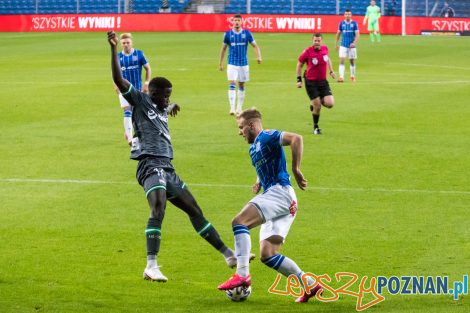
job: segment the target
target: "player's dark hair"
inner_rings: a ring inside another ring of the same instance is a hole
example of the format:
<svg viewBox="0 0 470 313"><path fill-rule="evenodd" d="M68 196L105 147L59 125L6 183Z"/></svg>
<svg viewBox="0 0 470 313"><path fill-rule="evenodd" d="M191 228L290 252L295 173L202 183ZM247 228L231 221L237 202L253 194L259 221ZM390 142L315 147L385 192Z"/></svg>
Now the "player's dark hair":
<svg viewBox="0 0 470 313"><path fill-rule="evenodd" d="M242 118L246 120L247 121L254 119L258 119L261 120L262 118L261 113L254 107L251 108L246 110L241 113L237 116L237 119L241 119Z"/></svg>
<svg viewBox="0 0 470 313"><path fill-rule="evenodd" d="M232 17L235 18L233 19L238 18L242 19L242 16L239 14L237 14Z"/></svg>
<svg viewBox="0 0 470 313"><path fill-rule="evenodd" d="M322 34L318 32L316 33L314 33L313 37L318 37L323 38Z"/></svg>
<svg viewBox="0 0 470 313"><path fill-rule="evenodd" d="M345 12L346 13L347 12L351 12L351 10L350 9L346 9Z"/></svg>
<svg viewBox="0 0 470 313"><path fill-rule="evenodd" d="M167 79L163 77L154 77L149 83L149 88L152 87L152 89L157 89L162 90L166 88L172 88L172 86L171 82Z"/></svg>

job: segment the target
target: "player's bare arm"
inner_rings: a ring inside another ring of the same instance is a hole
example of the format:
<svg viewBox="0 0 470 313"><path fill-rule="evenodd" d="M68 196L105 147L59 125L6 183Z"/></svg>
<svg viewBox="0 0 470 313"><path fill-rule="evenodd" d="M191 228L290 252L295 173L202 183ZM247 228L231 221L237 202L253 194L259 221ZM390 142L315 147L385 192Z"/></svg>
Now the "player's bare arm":
<svg viewBox="0 0 470 313"><path fill-rule="evenodd" d="M329 69L329 73L330 75L333 79L336 79L336 75L334 71L332 62L330 58L329 59L328 65Z"/></svg>
<svg viewBox="0 0 470 313"><path fill-rule="evenodd" d="M298 185L301 190L305 190L308 184L307 180L304 177L300 169L302 156L303 152L303 140L302 136L294 133L283 132L282 139L282 144L285 146L290 146L292 153L292 171Z"/></svg>
<svg viewBox="0 0 470 313"><path fill-rule="evenodd" d="M258 194L261 189L261 183L260 185L259 177L257 177L257 180L254 185L253 183L252 190L252 191L254 194Z"/></svg>
<svg viewBox="0 0 470 313"><path fill-rule="evenodd" d="M335 43L335 49L338 50L339 50L339 42L341 34L341 31L338 30L337 34L336 32Z"/></svg>
<svg viewBox="0 0 470 313"><path fill-rule="evenodd" d="M254 48L257 59L257 63L259 64L263 63L262 62L261 52L259 46L255 43L257 42L252 42L251 44L253 47Z"/></svg>
<svg viewBox="0 0 470 313"><path fill-rule="evenodd" d="M221 51L220 49L219 66L219 70L222 71L224 70L224 56L227 49L227 45L224 43L222 46Z"/></svg>
<svg viewBox="0 0 470 313"><path fill-rule="evenodd" d="M301 73L303 65L303 63L299 62L298 61L296 68L296 75L297 83L296 81L297 88L302 88L302 82Z"/></svg>
<svg viewBox="0 0 470 313"><path fill-rule="evenodd" d="M108 41L110 45L111 49L111 61L112 75L114 83L119 89L121 93L126 92L129 90L130 85L129 81L125 80L122 76L122 74L119 62L117 51L117 46L118 40L116 35L114 31L107 32Z"/></svg>
<svg viewBox="0 0 470 313"><path fill-rule="evenodd" d="M149 63L147 63L147 64L143 66L145 70L145 80L142 86L142 92L147 93L148 95L149 84L151 77L151 68Z"/></svg>

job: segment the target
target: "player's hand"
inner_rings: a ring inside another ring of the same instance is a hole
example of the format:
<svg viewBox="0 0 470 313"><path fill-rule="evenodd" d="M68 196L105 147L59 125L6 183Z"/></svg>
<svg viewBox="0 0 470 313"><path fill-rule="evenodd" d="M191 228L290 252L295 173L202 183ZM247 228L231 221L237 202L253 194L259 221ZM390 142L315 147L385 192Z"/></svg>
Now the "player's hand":
<svg viewBox="0 0 470 313"><path fill-rule="evenodd" d="M336 72L331 71L333 72L330 72L330 76L335 80L336 80L336 76L337 77L335 73Z"/></svg>
<svg viewBox="0 0 470 313"><path fill-rule="evenodd" d="M117 46L118 42L116 35L114 31L108 31L107 34L108 38L108 42L109 42L111 46Z"/></svg>
<svg viewBox="0 0 470 313"><path fill-rule="evenodd" d="M301 190L305 190L308 184L307 180L305 179L301 171L299 170L293 170L293 173L295 178L298 185Z"/></svg>
<svg viewBox="0 0 470 313"><path fill-rule="evenodd" d="M142 92L148 94L149 92L149 88L148 84L144 83L146 84L143 84L142 88Z"/></svg>
<svg viewBox="0 0 470 313"><path fill-rule="evenodd" d="M337 52L338 50L339 52L339 45L336 44L335 48Z"/></svg>
<svg viewBox="0 0 470 313"><path fill-rule="evenodd" d="M170 116L175 117L180 110L180 106L178 104L174 103L172 103L168 108L168 114L169 112Z"/></svg>
<svg viewBox="0 0 470 313"><path fill-rule="evenodd" d="M252 187L252 190L254 194L258 194L261 188L261 186L260 182L256 182Z"/></svg>
<svg viewBox="0 0 470 313"><path fill-rule="evenodd" d="M302 88L302 82L297 82L296 86L297 84L297 88Z"/></svg>
<svg viewBox="0 0 470 313"><path fill-rule="evenodd" d="M221 64L219 66L219 71L223 71L224 70L224 66L225 65Z"/></svg>
<svg viewBox="0 0 470 313"><path fill-rule="evenodd" d="M350 48L355 48L356 47L355 43L351 43L350 46Z"/></svg>
<svg viewBox="0 0 470 313"><path fill-rule="evenodd" d="M262 58L258 58L257 61L258 64L261 64L262 62Z"/></svg>

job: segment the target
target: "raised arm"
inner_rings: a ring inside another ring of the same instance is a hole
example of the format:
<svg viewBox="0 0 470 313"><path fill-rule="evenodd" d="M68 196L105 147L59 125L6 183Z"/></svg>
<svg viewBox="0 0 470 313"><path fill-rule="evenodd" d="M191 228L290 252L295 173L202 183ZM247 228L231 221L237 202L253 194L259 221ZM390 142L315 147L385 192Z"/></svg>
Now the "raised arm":
<svg viewBox="0 0 470 313"><path fill-rule="evenodd" d="M130 83L122 77L122 74L118 58L117 49L117 45L118 41L116 35L113 30L107 33L109 43L111 48L111 65L113 81L119 90L123 93L129 91Z"/></svg>
<svg viewBox="0 0 470 313"><path fill-rule="evenodd" d="M292 153L292 171L298 185L301 190L305 190L307 186L308 182L304 177L300 169L302 156L303 152L303 140L302 136L294 133L283 132L282 139L282 144L285 146L290 146Z"/></svg>

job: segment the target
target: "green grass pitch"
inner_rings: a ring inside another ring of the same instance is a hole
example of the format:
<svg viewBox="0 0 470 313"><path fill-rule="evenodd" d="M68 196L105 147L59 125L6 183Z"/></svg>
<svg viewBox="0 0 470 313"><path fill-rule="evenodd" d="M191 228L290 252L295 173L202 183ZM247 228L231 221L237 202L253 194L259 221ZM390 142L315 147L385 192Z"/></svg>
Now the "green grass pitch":
<svg viewBox="0 0 470 313"><path fill-rule="evenodd" d="M109 48L105 33L0 33L3 51L0 55L0 135L0 312L355 312L356 298L345 294L333 303L314 301L301 305L294 303L294 297L268 293L277 275L258 260L252 263L253 293L245 303L232 303L215 287L232 273L220 256L195 233L185 215L170 204L167 208L159 263L170 281L164 285L141 280L145 261L144 229L149 212L143 192L134 179L136 163L128 159L128 149L123 138L122 113L111 83ZM450 284L470 273L470 124L470 53L468 38L405 37L383 36L383 43L373 45L364 34L358 46L357 83L331 84L336 103L332 110L323 109L320 122L324 135L311 135L312 123L306 92L295 87L295 68L297 57L311 42L311 34L256 34L263 56L263 64L257 65L250 47L251 81L247 83L245 107L257 106L263 113L264 126L303 134L304 142L303 172L309 181L308 191L298 191L300 210L282 252L296 261L305 271L333 276L338 272L350 272L362 276L448 276ZM226 73L218 71L218 57L222 39L222 33L135 33L134 46L145 51L155 75L167 76L174 84L173 100L182 106L181 114L169 122L176 156L173 164L227 244L234 246L230 220L251 197L251 186L256 177L248 156L248 145L240 138L234 118L228 115ZM366 311L375 312L469 312L470 306L468 294L456 301L449 295L385 295L385 300ZM333 34L324 38L337 71L338 64ZM252 231L254 252L258 253L258 229ZM358 282L349 289L358 291ZM285 278L278 287L287 286Z"/></svg>

